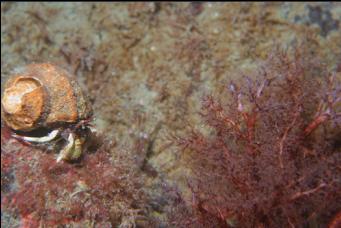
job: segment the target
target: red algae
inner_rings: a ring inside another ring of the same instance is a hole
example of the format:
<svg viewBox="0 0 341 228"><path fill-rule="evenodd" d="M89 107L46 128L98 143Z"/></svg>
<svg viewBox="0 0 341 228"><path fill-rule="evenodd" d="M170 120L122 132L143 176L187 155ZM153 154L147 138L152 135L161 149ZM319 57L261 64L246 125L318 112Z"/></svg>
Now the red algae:
<svg viewBox="0 0 341 228"><path fill-rule="evenodd" d="M243 77L240 86L232 82L227 86L231 99L227 101L211 96L206 96L202 102L201 116L210 131L207 135L197 130L193 130L186 136L175 139L182 150L183 158L194 173L188 177L188 185L192 195L192 216L196 218L191 226L202 227L276 227L280 224L287 227L305 226L309 224L327 224L340 209L341 187L340 178L341 174L339 165L341 161L339 137L340 133L340 98L341 86L335 73L329 73L322 64L307 57L299 50L295 50L293 57L283 52L278 52L263 64L260 70L253 75Z"/></svg>
<svg viewBox="0 0 341 228"><path fill-rule="evenodd" d="M3 145L1 153L1 171L2 201L1 206L8 211L19 216L21 220L21 227L37 227L37 224L44 225L49 227L74 223L83 224L102 224L100 227L122 223L125 215L134 212L136 217L143 215L138 212L142 202L145 198L136 174L132 170L128 170L128 164L114 165L108 148L101 146L96 152L86 153L79 163L56 163L55 154L30 146L26 146L15 140L7 137L3 128L2 140Z"/></svg>

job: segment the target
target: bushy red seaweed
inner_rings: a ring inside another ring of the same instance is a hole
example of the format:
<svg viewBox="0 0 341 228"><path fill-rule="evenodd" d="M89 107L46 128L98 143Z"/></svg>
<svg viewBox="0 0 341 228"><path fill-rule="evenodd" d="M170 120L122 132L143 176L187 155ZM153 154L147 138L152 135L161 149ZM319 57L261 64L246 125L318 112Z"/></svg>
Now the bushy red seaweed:
<svg viewBox="0 0 341 228"><path fill-rule="evenodd" d="M340 138L341 112L340 107L341 97L340 74L328 72L324 65L296 49L291 55L287 52L277 52L261 65L260 69L252 75L244 75L239 84L232 82L227 84L226 93L230 94L229 98L208 96L203 97L201 116L210 131L207 135L198 130L192 130L188 136L176 138L182 150L183 157L192 171L192 176L188 176L188 185L192 194L191 204L192 208L191 216L187 215L186 222L191 221L194 227L302 227L308 225L326 225L341 209L341 169Z"/></svg>
<svg viewBox="0 0 341 228"><path fill-rule="evenodd" d="M77 224L81 226L108 227L116 226L123 223L133 225L139 220L146 220L142 210L145 205L146 197L142 190L141 176L138 177L132 162L122 156L118 159L112 158L109 142L105 142L96 152L86 153L78 163L56 163L55 155L30 146L24 146L17 141L7 137L2 128L2 137L3 145L1 153L1 171L2 199L1 208L21 217L21 227L37 227L41 225L49 227L71 224Z"/></svg>

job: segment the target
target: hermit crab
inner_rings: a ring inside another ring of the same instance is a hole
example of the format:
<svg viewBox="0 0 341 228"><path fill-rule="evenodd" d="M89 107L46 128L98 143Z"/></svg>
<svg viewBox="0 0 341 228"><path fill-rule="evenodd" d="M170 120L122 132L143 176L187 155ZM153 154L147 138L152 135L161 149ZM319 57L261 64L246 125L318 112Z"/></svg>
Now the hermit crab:
<svg viewBox="0 0 341 228"><path fill-rule="evenodd" d="M55 65L48 63L30 64L18 70L15 75L11 76L5 85L1 102L3 120L8 127L13 130L13 137L29 144L42 145L57 145L64 141L56 161L71 161L76 160L81 156L82 146L89 133L94 129L90 124L93 114L92 108L88 99L77 83L67 71Z"/></svg>

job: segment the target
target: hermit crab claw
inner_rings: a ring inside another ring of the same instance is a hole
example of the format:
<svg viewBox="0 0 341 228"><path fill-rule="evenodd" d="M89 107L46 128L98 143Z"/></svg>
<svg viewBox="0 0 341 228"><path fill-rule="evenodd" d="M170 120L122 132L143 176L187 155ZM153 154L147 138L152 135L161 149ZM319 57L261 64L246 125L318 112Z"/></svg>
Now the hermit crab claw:
<svg viewBox="0 0 341 228"><path fill-rule="evenodd" d="M63 148L57 158L57 162L60 162L62 160L68 160L69 155L70 153L74 148L75 143L74 139L74 135L71 133L70 133L68 138L68 142L66 146Z"/></svg>
<svg viewBox="0 0 341 228"><path fill-rule="evenodd" d="M68 137L67 144L61 151L57 158L57 162L59 162L63 160L68 161L76 160L81 156L82 148L82 140L76 137L76 139L73 133L70 133Z"/></svg>

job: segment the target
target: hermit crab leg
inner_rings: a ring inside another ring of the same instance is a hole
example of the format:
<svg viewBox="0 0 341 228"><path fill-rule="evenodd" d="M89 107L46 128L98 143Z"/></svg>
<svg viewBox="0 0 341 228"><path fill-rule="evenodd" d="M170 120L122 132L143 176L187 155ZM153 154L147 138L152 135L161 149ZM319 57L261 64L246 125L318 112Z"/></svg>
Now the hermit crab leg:
<svg viewBox="0 0 341 228"><path fill-rule="evenodd" d="M30 137L22 136L15 134L13 134L13 137L19 139L29 142L40 143L45 143L51 141L56 138L60 131L58 129L50 132L47 136L39 137Z"/></svg>
<svg viewBox="0 0 341 228"><path fill-rule="evenodd" d="M68 142L66 146L62 149L57 158L57 162L60 162L62 160L68 160L69 154L73 152L72 151L74 148L75 144L74 135L71 133L70 133L68 138Z"/></svg>
<svg viewBox="0 0 341 228"><path fill-rule="evenodd" d="M97 133L97 129L94 127L88 126L88 130L89 129L91 133Z"/></svg>

